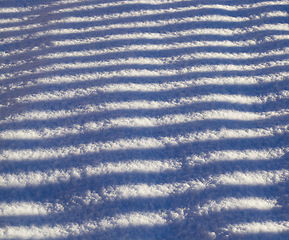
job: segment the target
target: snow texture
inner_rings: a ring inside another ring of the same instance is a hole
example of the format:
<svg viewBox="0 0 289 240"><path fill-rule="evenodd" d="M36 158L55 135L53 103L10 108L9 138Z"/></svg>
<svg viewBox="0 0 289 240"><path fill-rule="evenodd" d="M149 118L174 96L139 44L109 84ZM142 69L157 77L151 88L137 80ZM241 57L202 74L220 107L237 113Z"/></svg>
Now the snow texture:
<svg viewBox="0 0 289 240"><path fill-rule="evenodd" d="M0 0L0 187L0 239L98 239L157 240L194 239L198 240L229 239L289 239L289 24L289 0L204 0Z"/></svg>

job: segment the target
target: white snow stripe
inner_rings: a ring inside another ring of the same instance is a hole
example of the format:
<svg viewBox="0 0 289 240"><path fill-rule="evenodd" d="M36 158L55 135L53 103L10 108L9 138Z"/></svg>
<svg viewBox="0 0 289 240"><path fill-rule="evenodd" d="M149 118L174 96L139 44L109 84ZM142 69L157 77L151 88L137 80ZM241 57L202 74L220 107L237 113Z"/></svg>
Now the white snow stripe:
<svg viewBox="0 0 289 240"><path fill-rule="evenodd" d="M215 200L209 200L208 203L201 206L200 205L196 206L196 214L201 215L207 215L212 212L217 212L235 210L255 209L256 210L269 210L273 208L278 207L276 199L267 199L255 197L239 198L235 198L231 197L229 198L223 198L217 201Z"/></svg>
<svg viewBox="0 0 289 240"><path fill-rule="evenodd" d="M40 5L37 5L33 7L12 7L4 8L0 8L0 13L16 13L31 12L33 10L38 10L46 8L52 5L42 4L38 4Z"/></svg>
<svg viewBox="0 0 289 240"><path fill-rule="evenodd" d="M45 101L61 100L87 96L96 95L99 93L114 92L132 92L137 91L138 93L138 88L133 88L134 86L132 84L131 88L122 88L120 87L125 87L120 84L113 85L104 86L96 87L90 87L85 89L81 88L74 89L62 91L44 92L39 93L16 98L16 103L25 103ZM269 101L274 101L282 99L285 99L289 97L289 91L284 90L274 94L271 93L266 95L256 96L252 96L237 94L218 94L202 95L195 97L182 98L176 103L181 105L185 103L190 104L190 103L205 102L210 102L214 101L219 102L226 102L244 104L249 104L247 105L265 103ZM144 89L140 92L155 92L172 90L173 88L169 84L163 85L167 88L148 89L144 84ZM137 87L143 87L140 83ZM159 87L163 86L155 84ZM176 85L174 89L178 89ZM120 88L114 89L119 86ZM176 102L174 100L170 102Z"/></svg>
<svg viewBox="0 0 289 240"><path fill-rule="evenodd" d="M71 222L64 225L59 224L55 225L47 225L37 226L33 225L29 226L8 226L4 228L0 228L0 239L50 239L67 237L72 236L80 236L83 234L87 234L92 232L90 231L101 230L106 230L110 231L114 228L123 228L141 226L156 226L168 224L171 220L181 220L185 217L183 213L182 209L176 209L178 212L170 210L155 212L131 212L124 214L119 214L112 216L106 217L97 221L86 221L80 224L75 222ZM176 216L174 219L170 219L171 215ZM170 221L167 221L168 218Z"/></svg>
<svg viewBox="0 0 289 240"><path fill-rule="evenodd" d="M119 40L142 39L161 39L159 40L165 39L185 37L189 36L204 35L214 35L225 36L242 35L242 34L258 32L263 31L289 31L289 24L285 23L279 23L277 24L266 24L259 26L254 26L247 28L237 28L233 29L225 28L201 28L174 32L162 33L141 33L121 34L117 34L109 35L102 37L96 37L80 39L53 41L54 46L63 46L74 45L87 44L99 42L103 42L115 40Z"/></svg>
<svg viewBox="0 0 289 240"><path fill-rule="evenodd" d="M179 99L179 101L175 99L171 101L150 101L144 100L121 102L116 102L104 103L100 105L88 104L90 105L84 105L78 108L73 109L69 110L45 111L37 110L24 112L19 114L11 115L0 121L0 123L8 123L12 121L19 122L29 120L46 120L50 119L63 118L73 116L77 116L99 112L120 110L147 109L162 109L183 106L194 103L199 102L205 102L218 101L223 102L239 103L246 104L246 101L251 101L251 104L256 103L262 103L268 101L272 101L279 99L284 99L288 98L288 90L276 95L270 94L262 99L254 97L243 97L239 95L236 95L236 100L229 95L214 95L206 97L199 97L185 98ZM285 109L274 112L273 110L272 114L283 115L288 113L288 109ZM219 110L225 113L228 111ZM266 116L269 114L265 112ZM260 113L254 113L257 115ZM241 112L245 114L242 110Z"/></svg>
<svg viewBox="0 0 289 240"><path fill-rule="evenodd" d="M162 26L170 24L174 24L190 22L213 22L217 21L224 22L243 22L255 20L258 20L262 18L281 17L287 17L289 13L282 11L275 11L271 12L265 12L258 15L252 15L248 17L235 17L223 15L204 15L192 17L180 18L173 18L170 20L165 21L165 20L152 21L140 22L133 22L126 24L115 24L107 25L106 29L104 25L99 28L104 30L117 28L122 27L126 28L139 27ZM90 22L94 22L115 19L132 17L141 16L154 15L158 15L166 13L171 13L189 11L192 9L188 8L182 8L174 9L170 8L172 9L152 10L143 11L138 12L134 11L130 12L125 12L118 14L107 15L90 17L70 17L62 19L49 22L48 25L59 23Z"/></svg>
<svg viewBox="0 0 289 240"><path fill-rule="evenodd" d="M254 71L276 67L289 66L289 59L282 60L265 62L263 62L258 64L242 65L231 64L199 65L185 68L177 69L172 68L163 70L163 69L148 70L146 69L135 69L131 68L118 71L97 72L86 76L94 76L94 80L101 79L117 77L150 77L171 76L182 75L191 73L202 72L210 72L245 71ZM117 63L128 64L134 64L134 58L123 60L113 60L106 62L95 62L85 63L77 62L79 63L60 64L56 64L50 67L44 68L38 68L35 70L27 70L14 73L9 73L0 75L0 80L6 80L14 77L18 77L30 75L39 73L52 72L58 70L80 69L85 68L94 68L104 66L110 66L117 65ZM53 83L56 78L58 83L63 79L62 83L63 82L67 82L66 75L65 77L61 77L41 79L35 80L39 83ZM147 61L148 64L157 65L164 65L161 61L156 60L151 62ZM144 58L135 59L135 64L143 64ZM75 74L74 77L68 81L72 82L75 78Z"/></svg>
<svg viewBox="0 0 289 240"><path fill-rule="evenodd" d="M47 215L54 212L60 213L58 212L63 211L63 207L59 204L46 203L34 202L15 202L9 203L1 202L0 205L0 216L26 216Z"/></svg>
<svg viewBox="0 0 289 240"><path fill-rule="evenodd" d="M23 22L29 20L33 20L38 17L40 16L35 14L33 15L29 15L21 17L15 18L4 18L0 19L0 24L4 24L15 23ZM0 28L1 31L4 31L2 30L6 28Z"/></svg>
<svg viewBox="0 0 289 240"><path fill-rule="evenodd" d="M13 13L26 12L30 11L34 8L30 7L12 7L8 8L0 8L0 13Z"/></svg>
<svg viewBox="0 0 289 240"><path fill-rule="evenodd" d="M239 35L263 31L289 31L289 24L285 23L279 23L277 24L266 24L259 26L253 26L249 28L201 28L174 32L162 33L150 32L142 33L120 34L115 34L109 35L102 37L96 37L81 39L77 39L69 40L71 39L56 41L52 41L53 46L63 46L74 45L87 44L99 42L103 42L119 40L138 39L157 39L161 40L165 39L185 37L191 36L204 35L230 36ZM5 38L0 39L0 45L5 44L12 43L18 41L22 41L27 38L37 38L43 35L39 34L36 34L32 36L28 34L24 35ZM70 30L74 33L73 31L83 31L81 30L77 30L70 29L66 30L52 30L51 32L43 32L44 37L46 33L50 34L61 34L61 31L63 31L62 35L63 34L69 34ZM91 31L90 27L87 31Z"/></svg>
<svg viewBox="0 0 289 240"><path fill-rule="evenodd" d="M210 46L237 47L253 46L259 44L254 40L248 40L244 42L219 41L215 42L210 41L200 42L198 41L178 44L180 43L165 45L131 45L127 46L101 50L97 50L55 53L38 56L37 59L52 58L79 57L84 56L91 56L111 53L135 51L144 51L165 50L187 48ZM159 58L132 58L130 59L121 59L108 61L84 63L66 64L56 64L49 67L28 70L24 71L0 75L0 79L11 78L17 76L43 72L41 71L49 71L66 68L78 68L104 66L119 64L140 64L167 64L179 61L181 59ZM196 59L205 58L222 58L226 59L230 58L235 59L239 57L243 59L254 58L277 55L286 54L289 49L285 48L280 50L273 50L266 53L254 54L247 54L245 53L237 54L207 53L178 56L184 60ZM30 51L38 51L42 48L37 47L20 50L16 50L8 53L6 52L0 52L0 56L5 57L12 55L24 53ZM2 64L1 68L11 67L11 64ZM16 66L23 64L23 62L19 64L14 65ZM10 40L14 41L16 39L12 38Z"/></svg>
<svg viewBox="0 0 289 240"><path fill-rule="evenodd" d="M202 6L204 8L211 8L222 9L230 11L235 11L243 9L250 9L262 7L269 6L287 5L289 4L289 1L287 0L283 1L264 1L256 3L250 4L233 5L232 6L216 4L214 5L199 5Z"/></svg>
<svg viewBox="0 0 289 240"><path fill-rule="evenodd" d="M191 10L209 9L223 9L229 11L236 11L242 9L249 9L261 7L265 6L280 5L288 5L289 1L267 1L258 3L253 4L233 5L232 6L226 5L214 4L216 5L201 5L188 7L186 8L191 8ZM116 6L126 4L148 4L157 5L170 3L179 2L180 1L174 0L170 0L172 1L166 0L168 1L123 1L111 3L84 6L79 8L67 8L65 9L52 12L52 13L76 11L85 10L88 8L90 9L88 10L92 10L96 8L101 8L105 7ZM10 13L27 12L32 10L36 10L44 7L48 7L50 5L39 5L35 7L16 7L4 8L0 8L0 13ZM58 2L51 5L54 5L67 4L77 2L75 1L60 1ZM76 1L79 2L81 1Z"/></svg>
<svg viewBox="0 0 289 240"><path fill-rule="evenodd" d="M65 5L67 4L78 3L80 3L89 1L91 0L61 0L57 1L51 4L54 6Z"/></svg>
<svg viewBox="0 0 289 240"><path fill-rule="evenodd" d="M100 105L94 105L90 104L81 106L81 107L69 110L47 111L43 111L39 110L29 111L19 114L11 115L0 121L1 124L5 123L14 122L18 122L30 120L44 120L61 118L84 115L99 112L121 110L146 109L162 109L183 106L197 102L192 99L187 99L183 98L180 102L170 101L172 102L158 101L149 101L145 100L124 102L118 102L104 103ZM259 118L264 118L264 117L285 115L288 114L288 109L285 109L277 111L265 112L260 115L260 113L254 113L248 112L248 116L259 116ZM219 110L215 112L227 115L229 113L235 112L231 110ZM243 114L246 112L241 111L235 111Z"/></svg>
<svg viewBox="0 0 289 240"><path fill-rule="evenodd" d="M252 15L248 17L235 17L223 15L204 15L192 17L180 18L172 18L169 20L147 21L143 22L133 22L120 24L113 24L86 28L76 29L72 28L68 29L63 28L59 29L54 29L46 31L39 32L32 35L31 37L34 38L42 36L62 34L70 34L90 32L123 28L157 27L162 26L185 23L196 22L214 22L218 21L223 22L244 22L248 21L259 20L263 18L280 17L287 17L289 13L282 11L274 11L272 12L266 12L256 15ZM85 22L102 21L108 19L113 19L122 17L132 17L139 14L134 11L127 13L117 14L85 18L81 17L71 17L64 19L59 20L51 21L46 24L32 24L24 26L19 26L4 28L0 28L0 32L18 31L46 26L50 26L58 23ZM27 16L22 19L16 18L10 20L8 19L0 19L0 24L2 23L17 22L30 19L32 16ZM159 10L157 10L157 14L167 13ZM37 15L33 15L32 17L39 16ZM153 13L150 9L149 13Z"/></svg>
<svg viewBox="0 0 289 240"><path fill-rule="evenodd" d="M159 1L141 0L138 0L134 1L121 1L114 3L110 3L91 5L77 7L71 8L61 9L52 13L54 13L69 12L87 10L92 10L97 8L101 8L119 5L128 4L150 4L155 5L171 3L183 1L187 1L185 0L173 0ZM289 3L288 1L264 1L266 2L261 2L256 4L252 4L232 5L233 6L216 4L212 5L198 5L193 9L195 10L208 9L221 9L229 11L236 11L242 9L258 8L259 7L275 5L288 5Z"/></svg>
<svg viewBox="0 0 289 240"><path fill-rule="evenodd" d="M87 177L88 176L95 176L103 174L124 173L130 173L134 172L145 173L153 173L169 171L175 171L181 169L182 165L178 160L172 159L170 160L136 160L124 162L119 162L117 163L113 162L109 162L103 163L98 166L87 166L85 169Z"/></svg>
<svg viewBox="0 0 289 240"><path fill-rule="evenodd" d="M76 2L75 0L67 0L65 1L61 1L55 2L49 5L47 4L41 4L31 7L16 7L0 8L0 13L17 13L30 12L30 11L42 9L47 8L51 6L56 6L58 5L71 3ZM81 1L79 0L78 0L79 3Z"/></svg>
<svg viewBox="0 0 289 240"><path fill-rule="evenodd" d="M39 23L35 23L37 24L31 24L27 25L19 26L12 27L0 28L0 33L3 32L18 31L22 30L26 30L35 28L42 27L43 25Z"/></svg>
<svg viewBox="0 0 289 240"><path fill-rule="evenodd" d="M168 21L158 21L136 22L125 24L114 24L102 26L86 28L82 29L57 29L36 33L29 37L35 38L41 36L60 34L64 34L81 33L87 32L120 28L150 27L163 26L170 24L174 24L190 22L207 21L215 21L238 22L250 21L263 18L278 17L284 17L288 16L288 13L283 11L275 11L269 12L262 13L258 15L254 15L247 17L234 17L219 15L212 15L200 16L184 18L178 18L172 19ZM151 10L143 10L139 12L136 11L126 12L120 14L116 14L93 17L71 17L59 20L51 21L45 25L46 26L52 25L57 23L84 22L101 21L109 19L118 19L122 17L132 17L146 15L151 15L168 13L188 11L196 7L185 7L176 9L170 8L171 9ZM19 27L19 26L7 28L0 28L0 32L14 31L18 31L27 29L43 27L44 25L38 24L31 24L31 25ZM23 40L28 36L22 35L24 36L19 36L12 41L11 38L0 39L0 44L11 43L17 41ZM45 5L46 8L49 5ZM27 21L28 17L25 18Z"/></svg>
<svg viewBox="0 0 289 240"><path fill-rule="evenodd" d="M100 87L94 87L85 89L85 90L79 88L80 94L84 94L84 90L91 91L91 94L94 94L94 91L107 92L128 92L132 91L147 92L153 92L166 91L191 87L197 86L212 85L252 85L261 84L286 80L289 76L289 72L278 72L280 73L257 76L243 77L237 76L229 77L201 78L182 81L176 81L161 83L146 83L142 84L132 83L108 84ZM28 88L32 86L44 85L49 84L58 84L71 82L86 81L92 81L97 79L97 76L94 74L78 74L74 75L67 75L55 77L38 79L36 82L23 83L19 82L16 84L10 84L10 88L8 90L3 88L2 90L3 92L17 88ZM60 97L69 98L70 94L72 90L70 91L65 91L69 94L66 94L62 91L59 92L60 96L59 97L55 96L59 93L57 91L51 92L49 98L49 93L44 93L40 95L33 94L29 99L17 98L21 101L38 101L34 97L36 96L41 98L45 101L51 99L49 100L57 99Z"/></svg>
<svg viewBox="0 0 289 240"><path fill-rule="evenodd" d="M27 63L27 61L23 60L18 60L20 61L15 60L17 61L10 61L10 62L6 64L4 63L0 64L0 69L3 69L13 67L20 66ZM32 62L31 60L30 62Z"/></svg>
<svg viewBox="0 0 289 240"><path fill-rule="evenodd" d="M289 53L289 48L285 47L287 48L271 50L266 52L244 53L235 52L237 53L210 52L201 52L189 54L181 55L177 55L172 57L154 58L130 58L126 59L122 58L117 59L108 61L104 61L94 62L95 63L105 66L110 64L114 65L115 64L133 64L130 62L135 61L135 64L159 64L161 65L173 63L180 61L185 61L199 59L236 59L234 60L243 59L250 59L261 58L271 56L275 56L284 55ZM38 59L51 58L79 57L90 56L94 56L102 54L107 50L100 51L94 50L87 50L89 51L69 52L59 52L47 55L37 57ZM65 66L69 64L59 64L49 65L53 68L59 66ZM94 63L92 62L87 62L88 65ZM70 65L77 64L81 64L77 62ZM116 51L122 49L115 49Z"/></svg>
<svg viewBox="0 0 289 240"><path fill-rule="evenodd" d="M201 47L211 46L234 47L241 47L254 46L262 43L252 39L251 40L241 41L231 41L227 40L223 41L195 41L179 43L167 44L155 44L133 45L125 45L121 47L110 48L98 50L88 50L80 51L62 52L50 53L46 55L41 55L37 57L38 59L49 58L54 58L77 57L90 56L101 55L111 53L127 52L136 51L146 51L165 50L169 50L186 48ZM2 56L8 56L9 53L3 53Z"/></svg>
<svg viewBox="0 0 289 240"><path fill-rule="evenodd" d="M110 200L120 199L139 198L167 197L172 194L180 194L184 193L188 191L199 191L210 188L215 188L221 185L249 185L253 186L264 185L272 185L289 180L289 171L284 169L282 170L271 171L241 172L237 172L225 174L216 175L212 175L206 180L194 180L183 182L179 182L171 184L139 184L121 185L111 186L105 189L103 193L106 198ZM272 201L270 205L272 208ZM239 203L243 200L241 199Z"/></svg>
<svg viewBox="0 0 289 240"><path fill-rule="evenodd" d="M184 81L167 83L159 84L110 84L98 87L80 88L63 91L43 92L39 93L16 98L17 103L26 103L44 101L61 100L94 95L101 93L124 92L158 92L169 91L175 89L183 89L188 87L201 85L200 83L192 82L193 80L189 81ZM198 102L220 101L245 104L264 103L270 101L275 101L280 99L284 99L288 98L288 91L285 90L278 93L261 96L250 96L222 94L217 94L203 95L199 97L187 98L187 101ZM249 85L251 83L245 82L240 83Z"/></svg>
<svg viewBox="0 0 289 240"><path fill-rule="evenodd" d="M211 111L205 111L196 113L182 114L172 114L157 118L136 117L134 118L123 118L107 119L106 121L92 122L87 123L82 126L80 125L74 125L67 127L58 127L54 129L48 128L43 128L39 130L32 129L4 130L0 135L3 139L45 139L58 137L62 137L68 135L82 134L88 132L99 131L114 128L127 127L131 128L138 127L153 127L170 125L175 124L187 123L197 121L212 120L216 120L220 119L225 120L252 121L268 119L274 116L281 116L288 115L289 111L271 112L257 113L228 110L216 110ZM197 159L200 161L211 161L205 157L195 156L192 163L196 163ZM282 129L276 130L282 132Z"/></svg>
<svg viewBox="0 0 289 240"><path fill-rule="evenodd" d="M262 2L254 4L231 5L227 5L215 4L205 5L201 4L196 6L181 7L177 8L172 8L157 10L145 10L137 12L138 11L134 11L124 14L131 16L132 14L136 14L132 16L143 16L143 14L152 15L154 14L171 13L187 11L206 9L221 9L227 11L235 11L247 9L258 8L268 6L288 5L289 1L265 1L267 2ZM133 4L146 4L157 5L178 2L182 0L177 1L177 0L172 1L166 0L168 1L148 1L140 0L138 1L122 1L111 3L98 4L83 6L76 7L57 10L51 13L71 12L76 11L88 10L92 10L98 8L102 8L120 5ZM114 16L112 15L104 15L107 16ZM118 16L121 14L114 14Z"/></svg>
<svg viewBox="0 0 289 240"><path fill-rule="evenodd" d="M289 150L289 148L274 148L276 149L268 148L270 149L254 150L250 149L241 151L237 150L218 151L210 152L205 154L188 156L186 160L189 164L193 166L198 165L217 162L222 161L237 161L244 160L248 161L265 160L269 160L282 158Z"/></svg>
<svg viewBox="0 0 289 240"><path fill-rule="evenodd" d="M21 41L29 37L29 34L24 34L26 35L16 36L5 38L0 39L0 45L13 43L14 42Z"/></svg>
<svg viewBox="0 0 289 240"><path fill-rule="evenodd" d="M106 198L110 200L120 199L139 198L148 198L163 197L167 197L172 194L181 194L186 192L189 190L202 190L208 187L208 185L206 182L196 181L190 181L190 182L167 184L154 184L150 185L146 184L124 185L117 186L111 187L104 189L103 193Z"/></svg>
<svg viewBox="0 0 289 240"><path fill-rule="evenodd" d="M48 46L44 44L42 45L41 46L41 47L36 46L23 48L15 49L11 51L0 51L0 57L5 57L12 56L17 54L21 54L29 52L39 51L43 49L48 48Z"/></svg>
<svg viewBox="0 0 289 240"><path fill-rule="evenodd" d="M289 39L289 35L273 35L269 37L267 37L268 41L284 40L288 40Z"/></svg>
<svg viewBox="0 0 289 240"><path fill-rule="evenodd" d="M78 51L62 52L50 53L46 55L41 55L36 58L40 59L47 58L52 58L52 59L56 58L75 57L93 56L106 54L111 53L127 52L136 51L145 51L166 50L170 50L186 48L203 47L212 46L212 47L216 46L229 47L244 47L253 46L264 43L269 42L280 40L284 40L289 39L289 35L274 35L266 37L263 41L257 41L254 39L243 41L231 41L227 40L223 41L195 41L179 43L167 44L155 44L133 45L125 45L121 47L109 48L98 50L90 50ZM239 53L238 57L242 55L249 56L249 53ZM2 53L3 58L4 57L10 53ZM276 51L276 55L279 50L272 50L272 54ZM195 54L198 56L198 53Z"/></svg>
<svg viewBox="0 0 289 240"><path fill-rule="evenodd" d="M52 53L45 55L41 55L37 57L38 59L49 58L62 58L66 57L89 56L100 55L102 54L124 52L137 51L144 51L163 50L178 49L185 48L200 47L211 46L234 47L239 47L254 46L263 42L252 39L253 40L241 41L231 41L227 40L223 41L197 41L180 43L168 44L155 44L133 45L125 45L121 47L110 48L98 50L75 51L67 52L62 52ZM43 48L26 48L10 51L12 52L4 51L0 52L0 57L7 57L12 55L24 53L41 49L46 48L46 49L50 47L45 44ZM7 40L8 42L12 40L13 41L15 37ZM272 38L267 37L268 41L272 41Z"/></svg>
<svg viewBox="0 0 289 240"><path fill-rule="evenodd" d="M73 155L80 155L110 151L140 149L151 149L164 148L169 145L175 146L189 143L207 141L217 141L223 139L233 139L256 138L274 136L276 132L280 133L288 132L288 126L276 126L271 128L231 129L221 129L220 131L210 130L199 132L189 133L186 135L179 135L175 137L161 137L157 138L149 137L126 139L120 139L115 141L99 142L86 144L82 144L75 146L69 146L54 148L42 148L18 150L4 150L0 156L0 161L24 161L43 160L47 160L55 158L66 157Z"/></svg>
<svg viewBox="0 0 289 240"><path fill-rule="evenodd" d="M0 24L13 23L17 22L21 22L24 20L20 18L8 18L6 19L5 17L4 19L0 19Z"/></svg>
<svg viewBox="0 0 289 240"><path fill-rule="evenodd" d="M287 17L289 13L280 11L273 12L267 12L257 15L252 15L248 17L235 17L220 15L205 15L192 17L178 18L172 18L169 20L145 21L146 22L134 22L113 24L97 26L93 27L83 28L78 29L74 28L64 29L66 28L47 30L49 31L44 31L34 34L34 37L37 37L51 35L70 34L90 32L115 29L124 28L129 28L156 27L169 25L186 23L195 22L243 22L257 20L264 18L279 17ZM91 17L89 18L82 19L76 18L70 18L70 21L75 22L91 22L95 20ZM4 30L2 31L13 31L12 29L16 29L14 31L23 30L19 28L15 27L10 29ZM55 23L53 22L47 24L52 25ZM95 18L95 19L99 19L99 17Z"/></svg>
<svg viewBox="0 0 289 240"><path fill-rule="evenodd" d="M245 59L252 59L261 58L265 57L272 56L284 55L289 53L289 48L283 48L285 49L274 50L266 52L256 53L226 53L204 52L196 53L192 54L178 55L170 57L156 58L146 58L142 57L136 58L122 58L105 61L85 62L63 63L59 64L55 64L45 67L44 66L40 68L35 69L36 73L49 71L53 71L67 69L82 68L101 67L105 66L126 65L164 65L173 64L182 61L186 61L198 59L232 59L236 60Z"/></svg>
<svg viewBox="0 0 289 240"><path fill-rule="evenodd" d="M181 220L185 218L185 209L176 209L176 211L167 210L169 211L149 212L132 212L125 214L120 214L104 218L99 221L88 221L81 224L75 223L69 223L66 225L58 225L54 226L48 225L44 225L37 227L33 225L28 227L20 226L21 227L10 226L0 229L0 238L3 239L16 239L14 238L23 239L33 238L42 239L64 237L81 235L97 229L102 230L108 230L117 227L150 226L167 224L169 216L174 217L174 220ZM279 232L288 231L289 225L287 221L277 222L268 221L263 223L246 223L231 225L224 229L225 230L235 233L241 233L274 232Z"/></svg>
<svg viewBox="0 0 289 240"><path fill-rule="evenodd" d="M288 181L289 179L289 172L286 168L281 170L270 171L242 172L237 172L239 171L232 173L222 174L216 177L212 176L212 180L215 184L220 185L245 185L249 186L266 185L273 185L282 182Z"/></svg>
<svg viewBox="0 0 289 240"><path fill-rule="evenodd" d="M175 171L181 169L181 163L174 159L170 160L135 160L124 162L107 162L97 165L87 165L81 168L61 169L56 169L48 171L23 172L19 174L0 174L0 186L3 188L9 188L14 187L21 188L29 186L44 186L48 184L57 184L62 182L66 182L72 179L81 179L83 175L90 177L119 173L127 174L128 173L158 173L168 171ZM0 214L1 216L1 209Z"/></svg>
<svg viewBox="0 0 289 240"><path fill-rule="evenodd" d="M231 224L224 228L222 229L224 230L231 233L240 234L249 234L268 233L277 233L288 232L289 230L289 222L287 221L281 221L277 222L271 221L267 221L265 222L257 222L245 223Z"/></svg>
<svg viewBox="0 0 289 240"><path fill-rule="evenodd" d="M202 52L190 54L171 56L173 57L146 58L142 57L136 58L122 58L104 61L84 62L61 63L45 66L31 70L31 74L36 73L46 72L66 69L83 68L91 68L108 66L133 65L165 65L177 63L181 61L186 61L200 59L232 59L236 60L247 59L254 59L272 56L284 55L289 53L289 48L282 48L284 49L272 50L267 52L253 53L231 53L209 52ZM23 64L26 62L20 61L22 62L18 62L14 64L12 63L0 66L0 68L6 68L14 66L18 66ZM87 52L90 56L97 55L96 51L94 55L92 51ZM61 53L57 53L58 55Z"/></svg>
<svg viewBox="0 0 289 240"><path fill-rule="evenodd" d="M45 55L41 55L37 57L38 59L49 58L56 58L90 56L112 53L124 52L137 51L142 51L167 50L187 48L200 47L212 46L213 47L219 46L226 47L242 47L253 46L267 42L271 42L277 40L284 40L289 39L289 35L274 35L266 37L263 41L257 41L254 39L243 41L231 41L227 40L223 41L195 41L179 43L167 44L154 44L132 45L125 45L121 47L110 48L98 50L73 51L67 52L62 52L52 53ZM41 49L46 49L50 47L44 44L41 48L35 47L31 48L27 48L16 50L10 51L12 52L4 51L0 52L0 57L5 57L13 55Z"/></svg>
<svg viewBox="0 0 289 240"><path fill-rule="evenodd" d="M144 4L157 5L174 3L181 2L190 1L188 0L133 0L129 1L120 1L107 3L95 4L91 5L79 6L71 8L64 8L51 12L53 13L57 13L70 12L79 11L92 10L101 8L105 8L118 6L127 5Z"/></svg>
<svg viewBox="0 0 289 240"><path fill-rule="evenodd" d="M22 172L18 174L1 174L0 177L0 186L3 188L11 188L15 187L18 188L22 188L32 186L40 186L50 184L54 184L69 181L72 177L75 178L79 179L79 173L83 174L82 170L76 168L76 169L65 170L61 169L52 170L43 172L44 171L26 172Z"/></svg>

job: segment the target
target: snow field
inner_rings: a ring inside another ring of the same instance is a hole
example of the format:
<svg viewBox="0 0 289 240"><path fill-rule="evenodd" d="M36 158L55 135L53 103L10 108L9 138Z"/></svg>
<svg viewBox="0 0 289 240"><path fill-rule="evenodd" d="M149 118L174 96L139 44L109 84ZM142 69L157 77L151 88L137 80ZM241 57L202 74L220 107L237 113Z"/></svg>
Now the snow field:
<svg viewBox="0 0 289 240"><path fill-rule="evenodd" d="M264 239L264 235L273 239L288 239L289 228L288 207L288 183L289 179L288 158L288 100L289 95L288 80L289 1L250 1L242 4L230 1L146 0L114 1L68 0L42 2L21 0L16 3L5 0L0 8L0 77L1 86L0 111L1 164L0 181L0 239L237 239Z"/></svg>

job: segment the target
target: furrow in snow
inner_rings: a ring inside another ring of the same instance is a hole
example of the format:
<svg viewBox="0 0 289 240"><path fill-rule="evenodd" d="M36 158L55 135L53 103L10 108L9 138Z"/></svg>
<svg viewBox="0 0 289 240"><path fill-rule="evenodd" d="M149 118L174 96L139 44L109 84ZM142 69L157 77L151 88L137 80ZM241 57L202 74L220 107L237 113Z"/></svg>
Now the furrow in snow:
<svg viewBox="0 0 289 240"><path fill-rule="evenodd" d="M53 148L43 148L19 150L4 150L0 156L0 161L22 161L45 160L56 158L61 158L76 155L80 155L104 152L109 151L140 149L153 149L164 148L167 146L176 146L189 143L207 141L216 141L224 139L235 139L256 138L273 136L277 133L284 133L289 131L287 126L275 126L270 128L232 129L222 129L218 131L212 130L208 130L204 132L199 132L189 133L186 135L179 135L175 137L161 137L157 138L149 137L125 139L120 139L115 141L99 142L84 144L80 144L76 146L72 146Z"/></svg>

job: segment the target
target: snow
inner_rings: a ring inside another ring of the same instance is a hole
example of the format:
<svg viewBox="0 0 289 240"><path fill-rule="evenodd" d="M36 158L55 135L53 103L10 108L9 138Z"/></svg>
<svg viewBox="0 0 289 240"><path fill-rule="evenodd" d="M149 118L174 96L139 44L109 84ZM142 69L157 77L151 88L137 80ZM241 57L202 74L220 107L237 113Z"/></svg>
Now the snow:
<svg viewBox="0 0 289 240"><path fill-rule="evenodd" d="M258 0L235 1L227 0L48 0L2 0L0 6L0 164L0 239L197 239L289 239L289 170L288 165L289 141L289 75L288 66L289 0L272 1Z"/></svg>
<svg viewBox="0 0 289 240"><path fill-rule="evenodd" d="M199 206L198 209L197 213L201 215L205 214L209 215L209 212L216 212L227 211L237 209L243 210L244 209L254 209L265 210L269 210L275 207L276 207L277 200L275 199L268 199L254 198L250 197L248 198L239 198L241 199L233 198L228 198L222 199L218 201L212 200L208 203L203 206Z"/></svg>

